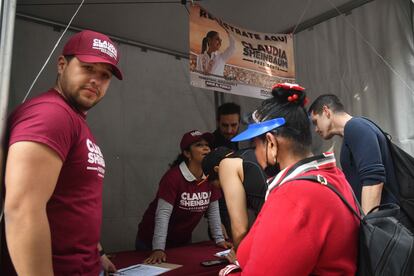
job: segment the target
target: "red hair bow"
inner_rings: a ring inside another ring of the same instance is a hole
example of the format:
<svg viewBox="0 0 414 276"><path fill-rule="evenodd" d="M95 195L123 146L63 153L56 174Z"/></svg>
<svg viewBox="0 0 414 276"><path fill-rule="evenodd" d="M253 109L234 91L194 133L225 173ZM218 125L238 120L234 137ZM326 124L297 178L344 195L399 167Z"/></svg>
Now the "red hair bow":
<svg viewBox="0 0 414 276"><path fill-rule="evenodd" d="M305 89L306 88L299 86L301 85L289 83L276 83L272 88L272 90L276 88L280 88L289 90L304 91Z"/></svg>

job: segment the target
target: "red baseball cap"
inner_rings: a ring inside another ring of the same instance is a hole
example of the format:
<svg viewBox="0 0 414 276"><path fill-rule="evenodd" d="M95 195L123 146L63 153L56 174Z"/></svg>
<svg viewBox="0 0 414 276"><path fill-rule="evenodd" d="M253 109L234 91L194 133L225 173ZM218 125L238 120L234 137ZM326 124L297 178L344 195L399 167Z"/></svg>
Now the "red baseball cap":
<svg viewBox="0 0 414 276"><path fill-rule="evenodd" d="M205 139L209 144L211 147L211 145L214 140L214 135L208 132L202 133L200 131L196 130L192 130L192 131L185 133L182 138L180 143L180 147L182 151L188 149L191 145L192 144L197 142L201 140L201 139Z"/></svg>
<svg viewBox="0 0 414 276"><path fill-rule="evenodd" d="M88 30L84 30L72 36L67 42L64 47L62 54L65 55L74 55L81 61L87 63L106 63L111 65L113 73L118 79L122 80L123 78L122 74L120 70L117 66L119 59L119 54L116 45L112 42L110 38L103 34L96 32Z"/></svg>

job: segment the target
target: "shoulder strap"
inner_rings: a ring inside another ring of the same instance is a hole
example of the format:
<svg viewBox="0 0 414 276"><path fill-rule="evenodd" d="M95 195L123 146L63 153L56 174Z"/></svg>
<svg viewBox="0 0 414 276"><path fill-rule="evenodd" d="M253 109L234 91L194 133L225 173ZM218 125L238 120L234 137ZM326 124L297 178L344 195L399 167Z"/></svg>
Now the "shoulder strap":
<svg viewBox="0 0 414 276"><path fill-rule="evenodd" d="M357 205L360 214L355 210L339 191L331 184L326 180L326 178L321 175L308 175L304 176L301 176L287 180L285 183L296 180L307 180L313 182L315 182L327 187L337 195L344 203L357 218L361 221L362 221L362 217L364 216L364 213L361 206L355 196L353 192L352 193L354 199Z"/></svg>
<svg viewBox="0 0 414 276"><path fill-rule="evenodd" d="M366 117L360 117L370 122L380 130L383 135L384 135L386 139L390 141L392 140L392 136L388 133L383 130L379 125L370 119Z"/></svg>
<svg viewBox="0 0 414 276"><path fill-rule="evenodd" d="M382 130L382 128L375 123L375 122L370 119L365 117L360 117L370 122L378 128L385 137L385 138L387 142L388 149L391 155L392 161L393 165L394 163L394 159L391 152L392 142L392 136L388 133ZM401 202L400 201L394 193L389 189L387 185L384 185L387 183L384 183L383 187L397 202ZM395 165L393 166L395 167ZM393 169L395 170L395 168Z"/></svg>

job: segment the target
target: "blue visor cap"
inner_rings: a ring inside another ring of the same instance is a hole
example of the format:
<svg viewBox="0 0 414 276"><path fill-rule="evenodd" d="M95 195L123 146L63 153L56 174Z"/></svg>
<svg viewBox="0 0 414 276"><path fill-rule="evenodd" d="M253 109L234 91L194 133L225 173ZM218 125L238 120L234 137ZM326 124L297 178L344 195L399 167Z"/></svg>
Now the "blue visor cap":
<svg viewBox="0 0 414 276"><path fill-rule="evenodd" d="M283 118L275 118L277 119L273 119L266 121L258 123L249 124L247 129L231 139L232 142L237 142L251 139L277 128L285 124L285 119Z"/></svg>

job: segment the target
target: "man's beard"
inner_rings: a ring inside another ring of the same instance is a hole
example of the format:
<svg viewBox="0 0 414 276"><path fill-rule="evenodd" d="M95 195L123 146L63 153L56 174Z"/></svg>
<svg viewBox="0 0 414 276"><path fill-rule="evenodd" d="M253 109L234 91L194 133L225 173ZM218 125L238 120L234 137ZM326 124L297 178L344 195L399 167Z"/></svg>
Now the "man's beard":
<svg viewBox="0 0 414 276"><path fill-rule="evenodd" d="M90 105L86 105L82 104L82 102L80 92L77 92L75 95L71 94L66 96L67 99L70 105L80 112L85 113L99 102L99 100L97 100Z"/></svg>

